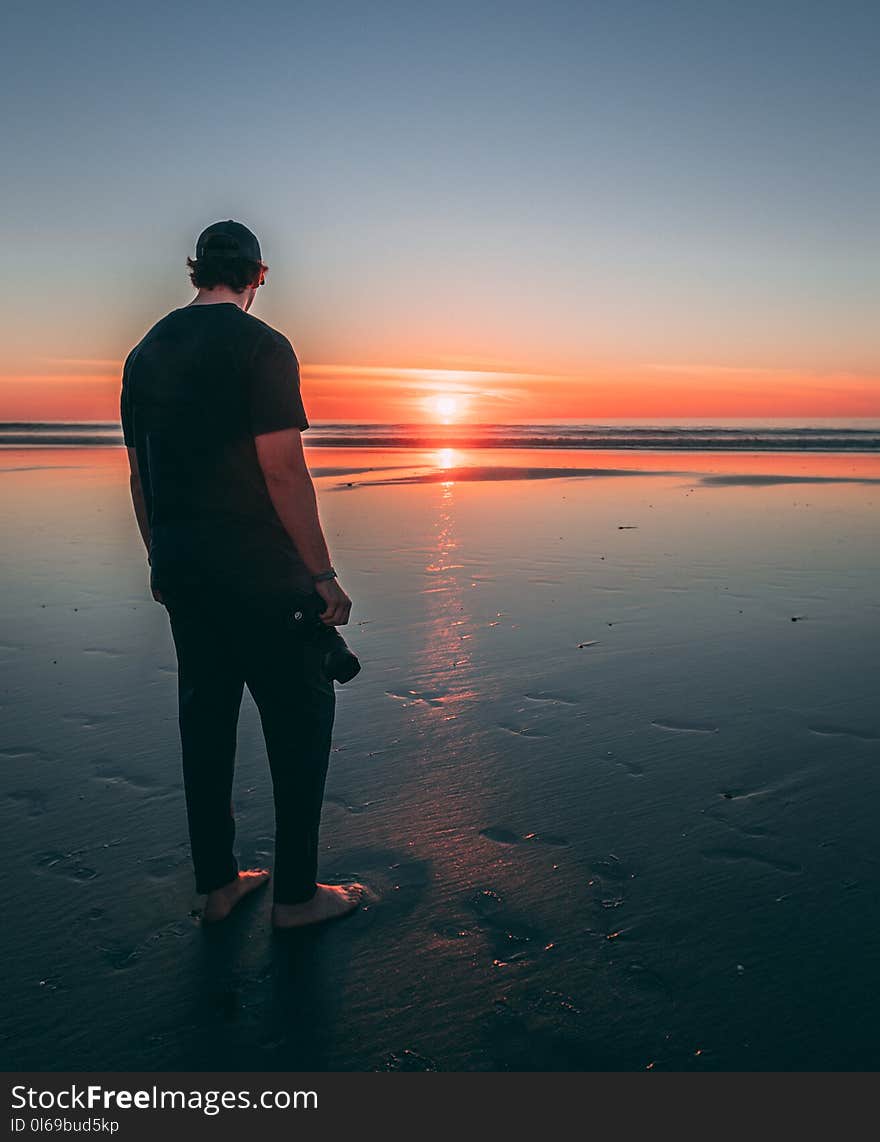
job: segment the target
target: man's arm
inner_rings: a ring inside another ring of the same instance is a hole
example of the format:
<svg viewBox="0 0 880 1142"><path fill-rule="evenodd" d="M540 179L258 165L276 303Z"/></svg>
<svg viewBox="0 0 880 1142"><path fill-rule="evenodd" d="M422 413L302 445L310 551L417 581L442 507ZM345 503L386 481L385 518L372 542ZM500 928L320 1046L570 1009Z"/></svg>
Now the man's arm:
<svg viewBox="0 0 880 1142"><path fill-rule="evenodd" d="M137 453L134 447L129 446L127 450L130 467L130 488L132 501L138 526L148 554L150 550L150 524L147 514L138 464Z"/></svg>
<svg viewBox="0 0 880 1142"><path fill-rule="evenodd" d="M317 574L330 568L331 560L319 517L315 490L304 455L300 428L287 428L254 436L256 451L270 497L281 522L297 549L310 574ZM327 608L320 616L326 625L343 625L348 623L352 602L336 580L317 582L315 588L327 602Z"/></svg>
<svg viewBox="0 0 880 1142"><path fill-rule="evenodd" d="M149 557L150 549L151 530L144 497L142 483L139 470L136 449L128 445L127 449L130 467L130 488L132 501L139 530ZM154 600L164 605L164 598L158 590L151 588Z"/></svg>

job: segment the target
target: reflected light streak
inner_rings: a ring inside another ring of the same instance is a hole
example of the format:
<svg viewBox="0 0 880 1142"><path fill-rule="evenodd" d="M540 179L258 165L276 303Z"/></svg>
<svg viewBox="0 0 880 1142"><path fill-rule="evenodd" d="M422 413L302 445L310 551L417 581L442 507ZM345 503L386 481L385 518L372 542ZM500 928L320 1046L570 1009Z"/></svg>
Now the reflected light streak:
<svg viewBox="0 0 880 1142"><path fill-rule="evenodd" d="M444 470L456 467L460 461L456 450L452 448L442 448L437 451L435 465L439 469ZM447 482L443 481L444 486L452 481Z"/></svg>
<svg viewBox="0 0 880 1142"><path fill-rule="evenodd" d="M471 637L469 617L465 613L465 596L459 581L463 566L457 559L459 544L454 528L454 483L448 482L440 485L440 500L432 559L425 569L434 579L425 596L429 607L428 632L425 647L425 666L430 675L432 692L441 696L439 703L444 710L444 720L452 720L458 716L456 708L475 697L475 689L462 684L469 675L472 664L467 642Z"/></svg>

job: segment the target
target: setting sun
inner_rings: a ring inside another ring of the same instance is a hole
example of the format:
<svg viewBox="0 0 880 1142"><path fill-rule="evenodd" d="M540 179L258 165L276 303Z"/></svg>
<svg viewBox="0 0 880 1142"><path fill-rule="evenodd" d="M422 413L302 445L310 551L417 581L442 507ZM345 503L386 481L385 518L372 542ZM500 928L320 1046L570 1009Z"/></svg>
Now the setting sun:
<svg viewBox="0 0 880 1142"><path fill-rule="evenodd" d="M460 417L463 411L463 400L460 396L453 394L438 394L427 398L426 404L430 412L439 418L442 422L447 423Z"/></svg>

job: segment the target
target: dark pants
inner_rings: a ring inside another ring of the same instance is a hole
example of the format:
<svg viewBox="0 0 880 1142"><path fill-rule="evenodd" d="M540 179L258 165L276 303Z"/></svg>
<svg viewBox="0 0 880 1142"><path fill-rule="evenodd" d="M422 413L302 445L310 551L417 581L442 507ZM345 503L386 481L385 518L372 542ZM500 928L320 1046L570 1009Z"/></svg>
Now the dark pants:
<svg viewBox="0 0 880 1142"><path fill-rule="evenodd" d="M245 684L259 709L274 789L276 837L273 877L275 903L292 904L309 900L316 892L319 823L330 750L336 698L333 680L324 673L321 649L287 619L291 609L267 609L206 594L173 597L165 596L178 658L179 716L187 813L197 892L207 893L234 880L239 870L233 852L235 825L231 801L238 717Z"/></svg>

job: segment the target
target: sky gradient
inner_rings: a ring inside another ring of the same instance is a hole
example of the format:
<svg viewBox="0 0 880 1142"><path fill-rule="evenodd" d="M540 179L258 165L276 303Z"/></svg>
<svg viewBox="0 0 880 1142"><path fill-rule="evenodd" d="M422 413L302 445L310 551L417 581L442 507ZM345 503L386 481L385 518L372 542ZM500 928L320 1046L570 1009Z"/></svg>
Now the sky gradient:
<svg viewBox="0 0 880 1142"><path fill-rule="evenodd" d="M66 5L38 2L12 5L0 54L4 116L0 180L5 258L0 345L0 419L108 419L116 416L121 360L152 322L193 297L183 265L198 232L211 220L236 217L258 232L271 273L252 311L289 335L302 362L304 399L311 419L392 420L429 419L437 396L457 396L456 415L473 420L628 417L880 416L880 262L878 122L880 118L880 9L874 3L630 3L309 4Z"/></svg>

